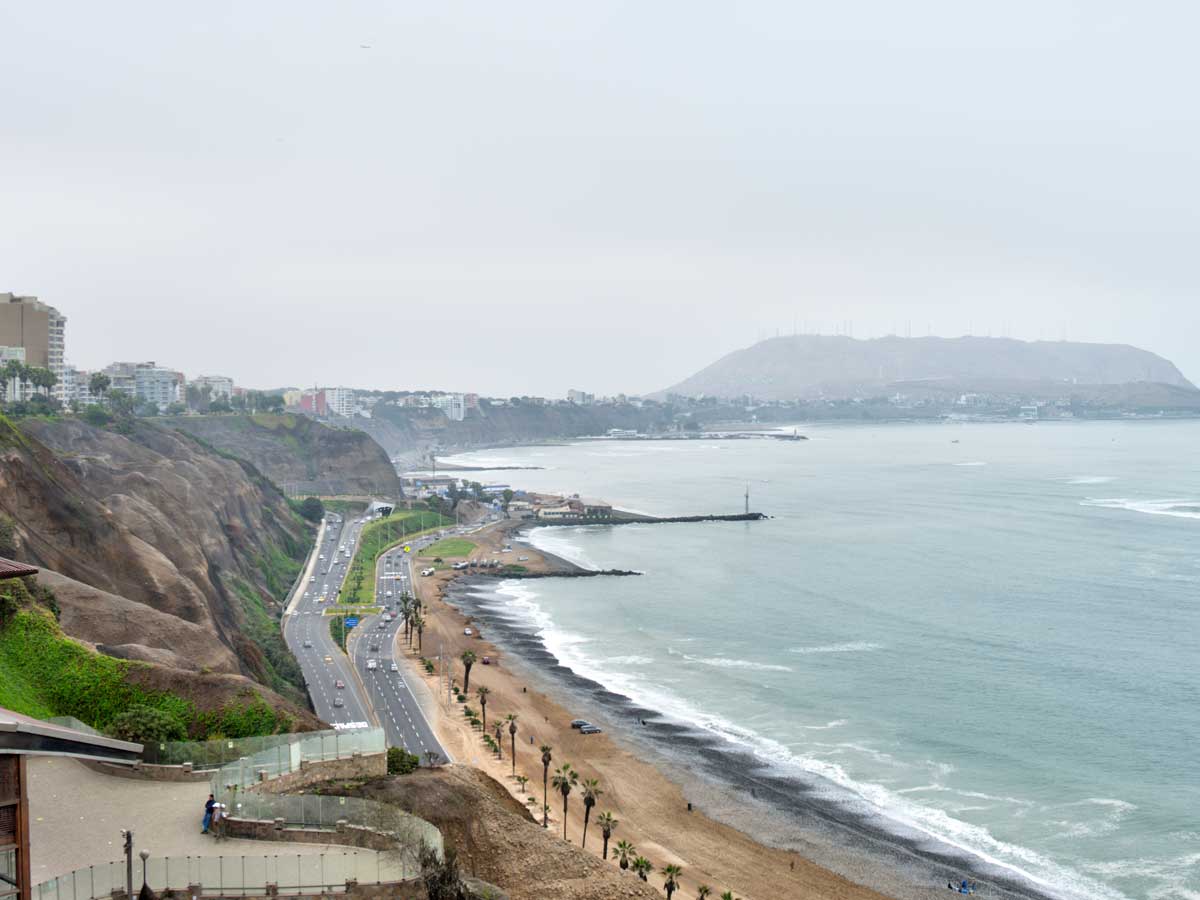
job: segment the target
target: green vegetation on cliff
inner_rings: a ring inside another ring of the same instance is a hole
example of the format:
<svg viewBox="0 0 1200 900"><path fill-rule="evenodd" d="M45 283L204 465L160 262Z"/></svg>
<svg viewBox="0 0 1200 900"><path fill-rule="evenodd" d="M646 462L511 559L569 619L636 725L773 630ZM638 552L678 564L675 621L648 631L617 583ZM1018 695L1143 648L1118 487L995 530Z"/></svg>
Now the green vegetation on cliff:
<svg viewBox="0 0 1200 900"><path fill-rule="evenodd" d="M108 731L121 714L134 707L152 708L177 721L188 735L198 740L214 735L237 737L288 730L293 725L289 716L276 713L259 696L248 697L244 703L228 704L216 710L200 710L192 701L169 692L149 690L132 682L128 676L147 664L109 657L95 652L63 635L50 613L28 605L31 598L21 581L8 581L0 584L0 597L22 606L0 626L0 706L34 717L72 716L101 731Z"/></svg>

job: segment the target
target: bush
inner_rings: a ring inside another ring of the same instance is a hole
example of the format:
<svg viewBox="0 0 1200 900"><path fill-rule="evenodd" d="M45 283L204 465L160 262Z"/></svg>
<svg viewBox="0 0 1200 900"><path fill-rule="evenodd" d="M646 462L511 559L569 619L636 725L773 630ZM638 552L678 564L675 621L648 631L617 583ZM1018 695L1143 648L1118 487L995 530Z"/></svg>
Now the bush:
<svg viewBox="0 0 1200 900"><path fill-rule="evenodd" d="M108 730L110 735L118 739L147 744L169 741L183 740L187 737L185 725L178 717L167 711L144 705L134 705L113 718Z"/></svg>
<svg viewBox="0 0 1200 900"><path fill-rule="evenodd" d="M299 504L298 511L302 517L311 522L318 522L325 516L325 509L323 504L319 498L310 496L306 498Z"/></svg>
<svg viewBox="0 0 1200 900"><path fill-rule="evenodd" d="M457 695L457 701L464 704L467 700L467 696L461 693Z"/></svg>
<svg viewBox="0 0 1200 900"><path fill-rule="evenodd" d="M416 771L419 766L420 759L417 755L409 753L401 747L388 747L387 752L387 770L389 775L406 775Z"/></svg>

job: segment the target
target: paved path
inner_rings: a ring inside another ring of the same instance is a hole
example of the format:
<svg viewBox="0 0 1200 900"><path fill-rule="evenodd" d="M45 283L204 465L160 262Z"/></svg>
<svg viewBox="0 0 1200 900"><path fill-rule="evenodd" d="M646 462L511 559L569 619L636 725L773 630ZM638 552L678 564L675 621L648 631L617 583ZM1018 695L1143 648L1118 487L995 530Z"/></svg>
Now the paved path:
<svg viewBox="0 0 1200 900"><path fill-rule="evenodd" d="M99 774L70 758L32 757L30 763L31 874L35 884L80 868L121 859L121 828L133 829L135 853L145 848L155 856L256 856L314 854L329 850L342 854L346 847L296 843L283 843L230 839L218 842L200 832L208 783L166 783L135 780Z"/></svg>

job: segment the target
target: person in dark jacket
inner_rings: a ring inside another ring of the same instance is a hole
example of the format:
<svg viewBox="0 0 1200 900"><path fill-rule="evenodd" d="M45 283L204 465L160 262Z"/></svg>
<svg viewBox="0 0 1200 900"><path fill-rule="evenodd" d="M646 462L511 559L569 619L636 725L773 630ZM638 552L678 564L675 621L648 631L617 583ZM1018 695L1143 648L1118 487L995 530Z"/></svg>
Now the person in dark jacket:
<svg viewBox="0 0 1200 900"><path fill-rule="evenodd" d="M213 794L210 794L205 804L205 813L203 819L203 824L202 833L205 834L209 833L209 829L212 822L215 799Z"/></svg>

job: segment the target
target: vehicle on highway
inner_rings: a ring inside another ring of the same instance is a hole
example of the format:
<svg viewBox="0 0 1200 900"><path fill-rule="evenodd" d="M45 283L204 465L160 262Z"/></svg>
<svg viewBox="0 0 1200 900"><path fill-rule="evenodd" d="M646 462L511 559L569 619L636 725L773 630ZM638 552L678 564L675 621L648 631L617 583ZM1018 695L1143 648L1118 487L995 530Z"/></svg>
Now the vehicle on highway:
<svg viewBox="0 0 1200 900"><path fill-rule="evenodd" d="M333 662L332 657L327 655L323 659L323 660L326 664L330 664Z"/></svg>
<svg viewBox="0 0 1200 900"><path fill-rule="evenodd" d="M305 640L303 643L303 647L306 648L310 648L313 646L311 640Z"/></svg>
<svg viewBox="0 0 1200 900"><path fill-rule="evenodd" d="M382 621L377 624L377 630L382 630L386 629L387 625L387 621Z"/></svg>
<svg viewBox="0 0 1200 900"><path fill-rule="evenodd" d="M377 660L373 659L369 659L366 666L367 670L373 670L377 669Z"/></svg>
<svg viewBox="0 0 1200 900"><path fill-rule="evenodd" d="M390 671L393 672L398 672L398 665L394 662L393 661L390 665Z"/></svg>
<svg viewBox="0 0 1200 900"><path fill-rule="evenodd" d="M334 685L335 689L345 689L345 682L339 679L335 681Z"/></svg>
<svg viewBox="0 0 1200 900"><path fill-rule="evenodd" d="M310 583L314 583L316 581L316 577L315 575L310 577Z"/></svg>
<svg viewBox="0 0 1200 900"><path fill-rule="evenodd" d="M583 727L591 724L587 720L577 719L571 721L570 726L574 729L579 729Z"/></svg>
<svg viewBox="0 0 1200 900"><path fill-rule="evenodd" d="M343 699L340 695L334 697L333 704L334 707L343 707L344 703Z"/></svg>
<svg viewBox="0 0 1200 900"><path fill-rule="evenodd" d="M602 729L597 726L590 724L579 727L580 734L598 734L602 732Z"/></svg>

